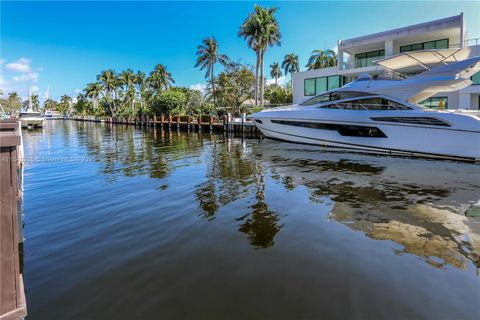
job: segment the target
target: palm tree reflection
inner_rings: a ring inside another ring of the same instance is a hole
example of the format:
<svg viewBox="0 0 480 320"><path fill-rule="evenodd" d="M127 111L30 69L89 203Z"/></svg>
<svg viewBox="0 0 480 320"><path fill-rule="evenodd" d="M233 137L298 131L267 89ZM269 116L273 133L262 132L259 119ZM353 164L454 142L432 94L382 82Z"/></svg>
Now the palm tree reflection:
<svg viewBox="0 0 480 320"><path fill-rule="evenodd" d="M251 244L256 248L267 248L274 245L273 239L283 226L279 224L279 214L270 210L265 200L265 190L266 186L264 169L254 155L241 144L232 144L227 139L225 144L216 144L212 146L211 161L208 168L207 181L197 187L195 194L206 219L213 219L220 208L234 201L247 197L254 191L256 203L249 207L252 211L236 219L240 224L239 231L246 233Z"/></svg>

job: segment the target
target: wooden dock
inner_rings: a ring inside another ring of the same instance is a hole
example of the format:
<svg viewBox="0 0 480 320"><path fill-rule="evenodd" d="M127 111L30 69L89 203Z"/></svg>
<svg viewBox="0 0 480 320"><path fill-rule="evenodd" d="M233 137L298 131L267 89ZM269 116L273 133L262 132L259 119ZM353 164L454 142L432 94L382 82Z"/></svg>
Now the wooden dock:
<svg viewBox="0 0 480 320"><path fill-rule="evenodd" d="M115 124L124 124L149 127L159 127L171 129L177 129L197 131L207 131L211 132L215 131L220 132L229 132L241 134L260 135L260 132L252 121L244 114L239 118L234 118L230 116L224 116L220 118L213 116L201 116L197 117L185 115L181 116L165 115L144 116L139 118L119 118L103 117L77 116L69 117L68 119L80 121L86 121L101 122Z"/></svg>
<svg viewBox="0 0 480 320"><path fill-rule="evenodd" d="M21 251L23 241L21 215L19 203L21 199L22 191L21 181L23 162L23 150L20 121L17 119L0 120L0 216L0 320L12 320L23 319L27 314L26 303L22 271L22 258Z"/></svg>

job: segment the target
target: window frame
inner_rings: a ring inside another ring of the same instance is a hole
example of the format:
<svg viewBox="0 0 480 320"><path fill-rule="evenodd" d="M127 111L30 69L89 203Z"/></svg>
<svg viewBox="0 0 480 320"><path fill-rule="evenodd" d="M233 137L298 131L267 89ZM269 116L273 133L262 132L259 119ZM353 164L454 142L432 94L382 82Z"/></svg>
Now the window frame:
<svg viewBox="0 0 480 320"><path fill-rule="evenodd" d="M446 48L448 49L450 44L449 39L450 38L444 38L440 39L422 42L409 44L407 45L403 45L399 47L399 52L401 53L418 51L425 50L425 44L430 43L434 43L434 48L427 49L427 50L446 49L444 48L439 48L437 47L437 43L441 41L446 41ZM418 49L413 49L414 46L420 46L420 48ZM408 47L408 51L404 49Z"/></svg>
<svg viewBox="0 0 480 320"><path fill-rule="evenodd" d="M307 97L312 97L317 96L323 93L343 87L347 82L348 84L346 77L341 75L331 75L329 76L306 78L304 80L304 96ZM307 94L307 89L306 82L312 80L313 80L314 88L314 93L312 94ZM318 79L325 79L325 90L319 91L317 87L317 82L321 81ZM330 84L330 81L333 81L333 77L338 79L335 84L335 87L329 88Z"/></svg>
<svg viewBox="0 0 480 320"><path fill-rule="evenodd" d="M355 68L361 68L366 67L373 66L376 64L370 63L369 65L368 59L377 59L385 57L385 49L377 49L379 50L375 50L364 52L359 53L354 55L354 58ZM358 63L362 61L365 63Z"/></svg>

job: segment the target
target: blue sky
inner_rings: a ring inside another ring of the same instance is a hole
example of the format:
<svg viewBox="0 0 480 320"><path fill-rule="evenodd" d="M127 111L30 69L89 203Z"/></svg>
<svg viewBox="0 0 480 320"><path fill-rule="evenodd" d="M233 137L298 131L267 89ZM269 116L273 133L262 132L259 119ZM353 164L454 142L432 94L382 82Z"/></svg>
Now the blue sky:
<svg viewBox="0 0 480 320"><path fill-rule="evenodd" d="M261 2L201 2L95 2L91 1L75 2L11 2L1 1L1 37L0 41L1 85L4 94L14 89L24 96L30 86L37 88L42 99L48 86L50 87L50 96L57 99L63 94L74 95L89 82L93 82L101 70L112 68L118 72L127 68L150 72L157 63L165 64L180 86L197 86L204 83L204 73L194 68L196 46L207 36L215 36L219 43L221 51L235 60L255 64L255 55L237 35L238 28L255 4L278 7L278 17L282 34L282 46L269 49L266 56L266 67L275 61L281 62L285 54L293 52L299 55L302 69L306 63L310 52L315 49L335 48L338 39L344 39L464 13L470 38L480 37L480 6L478 2L372 2L338 2Z"/></svg>

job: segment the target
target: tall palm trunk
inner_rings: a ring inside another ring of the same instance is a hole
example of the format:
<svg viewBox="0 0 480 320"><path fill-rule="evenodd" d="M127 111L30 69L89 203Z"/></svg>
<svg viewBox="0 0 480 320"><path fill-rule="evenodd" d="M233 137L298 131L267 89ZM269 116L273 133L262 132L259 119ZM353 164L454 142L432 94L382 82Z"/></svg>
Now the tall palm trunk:
<svg viewBox="0 0 480 320"><path fill-rule="evenodd" d="M259 78L259 74L260 56L260 52L258 49L256 52L256 61L255 80L255 105L258 105L258 96Z"/></svg>
<svg viewBox="0 0 480 320"><path fill-rule="evenodd" d="M212 88L213 100L214 108L216 111L217 106L216 105L216 95L215 91L214 76L214 68L212 64L210 77L211 79Z"/></svg>
<svg viewBox="0 0 480 320"><path fill-rule="evenodd" d="M261 49L260 60L260 95L260 106L263 106L264 104L264 58L266 49L264 48L265 49Z"/></svg>

